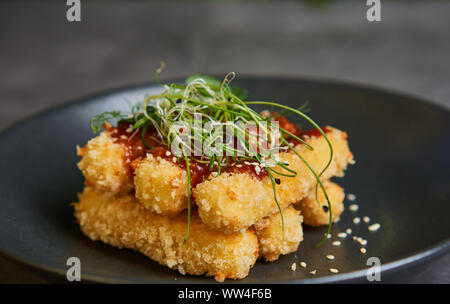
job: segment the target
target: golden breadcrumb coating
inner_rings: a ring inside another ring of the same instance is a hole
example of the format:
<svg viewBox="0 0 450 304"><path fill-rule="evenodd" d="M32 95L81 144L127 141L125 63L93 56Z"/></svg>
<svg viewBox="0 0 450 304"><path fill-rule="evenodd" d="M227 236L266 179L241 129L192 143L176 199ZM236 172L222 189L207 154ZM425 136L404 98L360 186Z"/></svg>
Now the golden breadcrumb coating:
<svg viewBox="0 0 450 304"><path fill-rule="evenodd" d="M255 233L250 230L231 234L226 234L210 230L202 223L194 212L191 219L191 228L188 241L183 245L187 224L187 217L185 211L174 217L157 215L141 206L132 195L117 196L107 193L99 192L87 186L79 196L80 203L74 203L76 217L84 234L93 240L99 240L117 247L137 250L154 260L173 269L177 269L180 273L185 274L201 275L214 276L216 280L222 281L226 278L239 279L246 277L250 268L254 265L258 255L258 241Z"/></svg>
<svg viewBox="0 0 450 304"><path fill-rule="evenodd" d="M141 160L136 161L132 164L135 168L135 174L134 181L136 197L145 207L154 211L159 214L168 215L175 215L187 208L188 184L187 175L186 171L173 163L159 157L155 158L152 154L148 154L146 158Z"/></svg>
<svg viewBox="0 0 450 304"><path fill-rule="evenodd" d="M203 222L211 228L226 232L240 231L249 227L263 218L278 212L278 208L275 201L271 182L268 176L261 179L249 174L243 173L234 174L230 173L224 173L217 177L200 183L192 192L199 211L199 215ZM293 151L280 153L280 158L290 163L289 168L297 172L297 177L275 176L280 179L280 184L275 186L279 204L282 209L304 198L316 184L316 178ZM328 126L327 136L333 147L334 153L330 167L322 174L322 180L326 180L334 176L343 176L347 165L353 162L353 155L349 150L346 133ZM317 173L324 168L328 161L330 153L329 147L324 136L308 138L306 142L312 146L314 150L310 150L304 145L297 145L295 148ZM283 168L277 168L278 171L283 172Z"/></svg>
<svg viewBox="0 0 450 304"><path fill-rule="evenodd" d="M315 189L310 192L303 200L295 206L300 209L303 216L303 222L309 226L315 226L328 225L329 221L329 212L325 212L323 206L326 206L326 210L328 206L324 193L319 186L317 195L318 203L316 199ZM345 197L344 190L337 184L330 181L325 181L323 184L331 204L332 216L332 221L336 222L344 210L344 206L343 202Z"/></svg>
<svg viewBox="0 0 450 304"><path fill-rule="evenodd" d="M78 164L79 169L81 170L85 178L85 184L96 188L102 190L115 193L130 191L133 187L123 160L124 159L125 149L122 145L114 142L112 137L106 132L102 132L100 135L90 140L85 147L76 149L78 156L82 156L82 158Z"/></svg>
<svg viewBox="0 0 450 304"><path fill-rule="evenodd" d="M282 212L284 220L284 232L282 226L282 222L280 213L274 214L268 218L264 219L254 226L260 245L259 252L260 256L265 258L266 261L275 261L280 255L284 255L296 251L300 243L303 239L302 218L299 211L290 206L285 209Z"/></svg>

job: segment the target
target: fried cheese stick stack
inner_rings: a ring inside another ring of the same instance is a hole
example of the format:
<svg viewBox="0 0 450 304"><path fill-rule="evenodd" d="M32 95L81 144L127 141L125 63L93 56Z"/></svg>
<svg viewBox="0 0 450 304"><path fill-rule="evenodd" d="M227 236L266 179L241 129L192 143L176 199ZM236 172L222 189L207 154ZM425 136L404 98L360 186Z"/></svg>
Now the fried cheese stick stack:
<svg viewBox="0 0 450 304"><path fill-rule="evenodd" d="M85 187L84 191L79 195L79 203L75 203L75 215L78 220L83 233L93 240L99 240L116 247L136 250L146 255L155 261L178 271L183 274L203 275L212 276L218 281L222 281L226 278L235 279L241 279L247 276L250 269L254 264L258 256L258 241L255 233L251 230L229 234L213 231L203 224L195 213L191 217L190 233L187 242L183 245L187 224L187 216L185 212L173 217L158 215L140 205L132 195L116 196L110 193L100 192L90 187Z"/></svg>
<svg viewBox="0 0 450 304"><path fill-rule="evenodd" d="M155 157L149 153L145 158L133 161L134 181L127 173L127 169L122 160L126 149L116 142L106 131L99 136L93 139L83 148L78 149L78 153L82 158L78 165L86 179L86 184L102 190L117 193L135 188L136 198L147 208L159 214L168 215L175 215L187 208L187 172L178 165L176 157L168 158ZM248 228L263 218L278 212L270 179L267 175L262 180L249 173L224 173L219 176L199 183L193 192L193 197L199 208L199 214L203 222L211 228L227 232L233 232ZM281 181L277 187L277 197L281 208L285 208L291 204L300 201L309 193L316 183L314 176L306 166L293 151L280 153L280 158L290 163L289 167L297 172L297 177L276 176ZM334 150L334 155L331 165L322 176L323 181L335 176L343 176L348 163L353 162L353 156L348 147L347 137L346 133L334 128L327 127L327 136L330 140ZM308 150L305 145L297 145L295 148L314 169L318 172L325 167L329 156L329 148L324 138L320 136L305 139L307 143L313 147L313 151ZM277 169L283 173L283 169Z"/></svg>

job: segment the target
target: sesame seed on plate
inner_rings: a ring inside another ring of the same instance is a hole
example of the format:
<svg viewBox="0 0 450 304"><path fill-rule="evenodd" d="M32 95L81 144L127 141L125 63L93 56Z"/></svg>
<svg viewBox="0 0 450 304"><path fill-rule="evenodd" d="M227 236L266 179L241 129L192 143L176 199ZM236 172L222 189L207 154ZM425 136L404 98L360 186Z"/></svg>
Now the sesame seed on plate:
<svg viewBox="0 0 450 304"><path fill-rule="evenodd" d="M363 221L366 223L369 223L370 222L370 218L368 216L364 216L366 217L363 217Z"/></svg>
<svg viewBox="0 0 450 304"><path fill-rule="evenodd" d="M370 231L376 231L380 229L381 225L379 223L376 223L371 225L368 227L369 232Z"/></svg>
<svg viewBox="0 0 450 304"><path fill-rule="evenodd" d="M335 256L333 255L328 255L325 257L329 260L334 260L335 258Z"/></svg>
<svg viewBox="0 0 450 304"><path fill-rule="evenodd" d="M341 241L334 241L332 244L332 245L337 247L341 245Z"/></svg>
<svg viewBox="0 0 450 304"><path fill-rule="evenodd" d="M332 234L328 234L327 237L327 239L330 239L332 236Z"/></svg>
<svg viewBox="0 0 450 304"><path fill-rule="evenodd" d="M349 206L349 210L354 212L357 211L358 211L359 207L357 204L353 204Z"/></svg>
<svg viewBox="0 0 450 304"><path fill-rule="evenodd" d="M367 245L367 240L363 239L362 239L358 242L363 246Z"/></svg>
<svg viewBox="0 0 450 304"><path fill-rule="evenodd" d="M336 235L340 238L346 238L347 236L348 235L344 232L341 232Z"/></svg>
<svg viewBox="0 0 450 304"><path fill-rule="evenodd" d="M329 271L332 273L338 273L339 272L338 269L334 268L330 268Z"/></svg>
<svg viewBox="0 0 450 304"><path fill-rule="evenodd" d="M305 262L302 261L300 264L301 267L306 268L306 266L307 266Z"/></svg>
<svg viewBox="0 0 450 304"><path fill-rule="evenodd" d="M315 270L308 272L312 275L315 275L316 274L316 270Z"/></svg>
<svg viewBox="0 0 450 304"><path fill-rule="evenodd" d="M291 266L291 270L294 271L296 271L296 263L294 262Z"/></svg>
<svg viewBox="0 0 450 304"><path fill-rule="evenodd" d="M356 198L357 197L353 194L349 193L348 195L347 193L347 199L350 201L354 201Z"/></svg>
<svg viewBox="0 0 450 304"><path fill-rule="evenodd" d="M366 249L364 248L360 248L360 252L363 254L367 253L366 252Z"/></svg>
<svg viewBox="0 0 450 304"><path fill-rule="evenodd" d="M351 228L348 228L347 227L346 232L349 236L352 232L352 229Z"/></svg>
<svg viewBox="0 0 450 304"><path fill-rule="evenodd" d="M353 220L354 225L355 224L359 224L361 219L359 217L355 217Z"/></svg>

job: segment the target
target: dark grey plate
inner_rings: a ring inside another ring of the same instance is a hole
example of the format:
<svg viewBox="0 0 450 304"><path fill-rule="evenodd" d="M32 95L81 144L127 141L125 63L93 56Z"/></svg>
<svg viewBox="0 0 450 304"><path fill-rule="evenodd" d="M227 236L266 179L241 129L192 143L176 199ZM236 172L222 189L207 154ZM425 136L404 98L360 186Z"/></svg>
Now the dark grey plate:
<svg viewBox="0 0 450 304"><path fill-rule="evenodd" d="M329 282L355 280L365 281L368 257L378 257L382 264L383 274L429 258L445 251L450 247L450 177L450 116L449 112L413 97L354 85L325 81L261 78L239 78L235 83L250 90L250 99L274 100L296 107L308 99L311 103L312 116L320 125L333 125L348 132L351 148L358 162L349 168L345 178L338 180L348 193L355 193L361 210L357 212L345 211L340 222L333 226L333 238L318 250L313 248L325 232L325 228L314 229L306 228L304 240L298 252L282 257L274 263L257 262L246 279L238 282L252 283L267 282ZM91 97L57 108L15 125L0 135L0 251L6 255L38 269L65 277L67 257L77 256L82 262L82 280L106 282L175 282L215 282L211 278L183 276L135 252L116 249L98 242L93 242L83 235L75 223L70 202L76 200L76 193L82 189L82 177L76 166L75 145L82 145L93 135L89 127L89 119L95 114L108 109L128 109L127 102L135 100L140 93L158 90L153 84L109 92ZM368 240L367 255L362 255L357 244L349 238L342 241L342 247L333 247L330 242L336 239L336 234L350 227L358 235ZM377 233L367 231L367 224L354 225L351 220L356 216L368 216L382 225ZM308 263L307 270L317 269L317 274L312 276L299 266L295 272L291 271L291 263L302 261ZM336 260L330 262L324 258L328 254L336 255ZM327 271L332 266L341 272L336 275Z"/></svg>

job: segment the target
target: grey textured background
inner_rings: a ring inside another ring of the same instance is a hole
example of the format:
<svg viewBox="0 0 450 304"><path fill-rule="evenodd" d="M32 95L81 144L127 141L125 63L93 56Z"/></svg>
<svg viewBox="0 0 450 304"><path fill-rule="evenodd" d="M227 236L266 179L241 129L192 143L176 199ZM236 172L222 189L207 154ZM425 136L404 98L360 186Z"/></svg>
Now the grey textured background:
<svg viewBox="0 0 450 304"><path fill-rule="evenodd" d="M406 92L426 98L450 109L450 32L450 1L382 1L382 22L367 23L365 1L337 1L322 9L306 6L297 1L256 1L240 3L200 2L82 1L82 22L70 23L66 21L66 1L44 2L0 2L0 130L43 109L66 102L76 97L123 85L150 81L161 59L167 63L163 78L178 77L200 72L224 74L230 71L247 75L274 75L331 78L374 85ZM450 283L450 254L418 270L411 276L398 278L392 282L415 283ZM0 282L45 282L46 279L0 257Z"/></svg>

